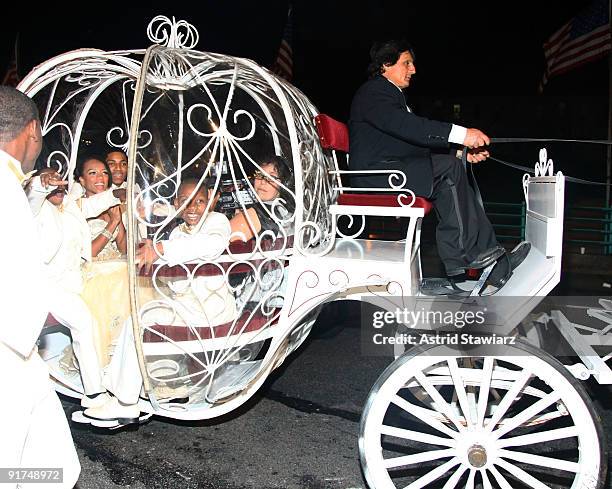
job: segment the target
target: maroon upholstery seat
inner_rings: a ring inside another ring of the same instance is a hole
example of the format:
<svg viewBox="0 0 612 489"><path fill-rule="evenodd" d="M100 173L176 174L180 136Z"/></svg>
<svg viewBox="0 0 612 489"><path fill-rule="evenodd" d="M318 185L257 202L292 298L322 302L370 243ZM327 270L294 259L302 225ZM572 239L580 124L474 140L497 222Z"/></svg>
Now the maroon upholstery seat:
<svg viewBox="0 0 612 489"><path fill-rule="evenodd" d="M321 145L325 149L337 150L347 153L349 152L349 142L348 129L346 125L324 114L320 114L315 117L315 122Z"/></svg>
<svg viewBox="0 0 612 489"><path fill-rule="evenodd" d="M343 123L338 121L324 114L320 114L315 117L315 122L321 146L325 149L340 151L348 154L349 148L349 135L347 126ZM338 204L343 205L366 206L400 207L396 194L386 194L374 193L343 193L338 196ZM430 212L433 206L431 202L426 199L421 197L417 197L412 207L423 208L425 215ZM407 205L410 199L406 199Z"/></svg>
<svg viewBox="0 0 612 489"><path fill-rule="evenodd" d="M338 204L342 205L363 206L373 206L396 207L400 207L397 194L383 194L361 193L343 193L338 196ZM421 197L416 197L414 202L411 207L416 208L423 208L425 216L430 212L433 207L432 203L426 199ZM412 197L408 196L404 200L405 205L409 205Z"/></svg>
<svg viewBox="0 0 612 489"><path fill-rule="evenodd" d="M234 326L232 321L230 322L215 326L206 326L190 327L183 325L162 325L158 324L147 327L143 334L143 343L156 343L168 341L166 339L156 333L156 332L176 342L197 340L198 338L203 339L221 338L260 330L265 327L272 327L277 324L280 309L276 309L269 317L260 313L251 314L251 311L244 311L241 317L236 322Z"/></svg>

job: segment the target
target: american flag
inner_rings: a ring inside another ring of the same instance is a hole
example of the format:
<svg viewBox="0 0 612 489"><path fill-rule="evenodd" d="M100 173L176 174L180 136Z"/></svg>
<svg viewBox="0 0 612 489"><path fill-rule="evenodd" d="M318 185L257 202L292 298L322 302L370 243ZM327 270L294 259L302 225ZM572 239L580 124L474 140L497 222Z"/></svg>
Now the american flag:
<svg viewBox="0 0 612 489"><path fill-rule="evenodd" d="M13 59L10 63L3 77L1 85L6 85L16 87L20 81L15 60Z"/></svg>
<svg viewBox="0 0 612 489"><path fill-rule="evenodd" d="M292 43L292 33L293 29L292 24L292 10L290 5L287 20L281 42L276 59L273 64L271 71L290 82L293 76L293 61L292 59L293 55L291 43Z"/></svg>
<svg viewBox="0 0 612 489"><path fill-rule="evenodd" d="M608 0L594 0L590 5L555 32L544 44L544 52L546 60L546 69L539 88L541 92L544 86L550 78L568 71L600 58L610 51L611 47L610 18L609 13Z"/></svg>

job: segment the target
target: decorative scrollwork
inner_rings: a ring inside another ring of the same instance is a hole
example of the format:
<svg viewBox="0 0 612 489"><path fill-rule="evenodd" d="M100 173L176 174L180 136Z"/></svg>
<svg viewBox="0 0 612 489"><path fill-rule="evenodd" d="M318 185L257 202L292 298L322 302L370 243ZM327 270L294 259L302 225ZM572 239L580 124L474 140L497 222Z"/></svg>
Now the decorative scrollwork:
<svg viewBox="0 0 612 489"><path fill-rule="evenodd" d="M525 202L529 202L528 197L528 193L529 181L531 177L530 174L526 173L523 175L522 182L523 190L525 201Z"/></svg>
<svg viewBox="0 0 612 489"><path fill-rule="evenodd" d="M547 152L546 148L541 148L539 154L539 161L535 165L535 177L542 176L553 176L553 159L548 159Z"/></svg>
<svg viewBox="0 0 612 489"><path fill-rule="evenodd" d="M333 286L339 288L345 287L349 284L350 280L346 272L342 270L337 269L330 272L328 279L329 283Z"/></svg>
<svg viewBox="0 0 612 489"><path fill-rule="evenodd" d="M399 194L397 198L398 204L402 207L412 207L416 201L416 197L413 191L412 191L408 189L403 189L402 192L404 193ZM405 202L406 199L411 199L407 202Z"/></svg>
<svg viewBox="0 0 612 489"><path fill-rule="evenodd" d="M388 179L389 187L394 190L404 190L403 186L404 187L407 181L407 178L404 172L397 170L391 170Z"/></svg>
<svg viewBox="0 0 612 489"><path fill-rule="evenodd" d="M334 241L333 234L327 234L323 233L319 224L311 221L305 221L296 229L294 246L298 249L300 253L311 256L321 256L329 252Z"/></svg>
<svg viewBox="0 0 612 489"><path fill-rule="evenodd" d="M69 165L69 160L65 153L61 151L54 151L47 157L47 167L55 169L65 179L67 176Z"/></svg>
<svg viewBox="0 0 612 489"><path fill-rule="evenodd" d="M159 15L152 19L147 28L147 36L154 43L177 49L193 49L197 44L199 40L199 34L194 26L183 20L176 21L174 17L170 20L167 16Z"/></svg>
<svg viewBox="0 0 612 489"><path fill-rule="evenodd" d="M350 233L350 229L354 226L356 220L353 215L346 215L342 214L337 216L338 220L342 217L348 217L348 223L346 227L347 233L343 232L341 229L337 228L337 234L343 238L348 239L354 239L358 237L364 231L366 223L366 219L364 215L357 216L361 219L361 224L358 226L356 231Z"/></svg>

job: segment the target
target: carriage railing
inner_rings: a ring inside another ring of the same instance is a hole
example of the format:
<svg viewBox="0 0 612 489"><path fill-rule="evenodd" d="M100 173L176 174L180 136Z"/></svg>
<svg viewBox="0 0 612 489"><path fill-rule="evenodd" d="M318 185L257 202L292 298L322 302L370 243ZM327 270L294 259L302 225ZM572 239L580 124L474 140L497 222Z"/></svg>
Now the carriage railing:
<svg viewBox="0 0 612 489"><path fill-rule="evenodd" d="M401 285L414 293L421 276L420 253L420 232L422 219L431 208L431 204L424 199L415 196L414 192L406 188L407 178L406 174L399 170L357 170L343 169L348 167L349 135L347 126L324 114L318 114L314 119L321 148L330 154L334 169L327 170L332 184L333 202L328 209L332 219L333 233L340 238L335 247L344 246L347 240L361 241L357 245L363 249L369 248L368 239L363 240L367 217L377 217L408 218L408 224L403 242L403 277L398 280ZM387 187L354 187L345 184L353 176L370 176L374 175L387 177ZM342 255L339 248L337 253L332 253L332 259ZM398 278L391 275L387 278L392 282Z"/></svg>

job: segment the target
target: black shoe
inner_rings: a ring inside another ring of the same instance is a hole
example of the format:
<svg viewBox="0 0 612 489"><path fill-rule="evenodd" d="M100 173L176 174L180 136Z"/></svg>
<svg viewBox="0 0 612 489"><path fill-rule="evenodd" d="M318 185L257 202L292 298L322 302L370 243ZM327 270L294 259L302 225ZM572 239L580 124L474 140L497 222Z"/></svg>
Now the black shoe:
<svg viewBox="0 0 612 489"><path fill-rule="evenodd" d="M531 249L531 243L524 241L516 246L510 253L510 262L512 270L516 269L525 259L529 253Z"/></svg>
<svg viewBox="0 0 612 489"><path fill-rule="evenodd" d="M485 286L492 286L498 289L498 290L505 285L512 275L512 268L510 260L510 256L508 253L504 253L498 260L485 281Z"/></svg>
<svg viewBox="0 0 612 489"><path fill-rule="evenodd" d="M471 262L466 266L466 269L480 269L485 268L492 264L496 261L507 252L505 250L502 246L498 245L494 247L489 249L482 252Z"/></svg>
<svg viewBox="0 0 612 489"><path fill-rule="evenodd" d="M514 270L525 260L531 248L531 244L525 241L520 243L509 253L506 253L498 259L496 264L487 278L485 282L486 285L491 285L499 289L504 286L512 275Z"/></svg>

